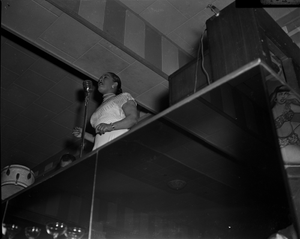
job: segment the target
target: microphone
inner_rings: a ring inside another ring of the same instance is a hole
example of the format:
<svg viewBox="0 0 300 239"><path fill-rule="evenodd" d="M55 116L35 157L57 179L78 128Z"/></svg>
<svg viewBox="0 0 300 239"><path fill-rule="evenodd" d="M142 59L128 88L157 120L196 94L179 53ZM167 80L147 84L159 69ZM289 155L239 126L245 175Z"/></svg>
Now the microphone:
<svg viewBox="0 0 300 239"><path fill-rule="evenodd" d="M93 90L93 85L91 80L87 80L83 81L83 88L85 93L87 94L91 93L94 89Z"/></svg>

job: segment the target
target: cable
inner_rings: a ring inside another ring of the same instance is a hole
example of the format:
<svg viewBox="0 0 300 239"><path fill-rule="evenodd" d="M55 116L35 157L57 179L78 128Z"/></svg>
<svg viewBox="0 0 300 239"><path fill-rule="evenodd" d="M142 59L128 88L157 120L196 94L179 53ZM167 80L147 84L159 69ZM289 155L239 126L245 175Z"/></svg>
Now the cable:
<svg viewBox="0 0 300 239"><path fill-rule="evenodd" d="M198 74L199 57L199 56L201 45L201 43L199 43L197 54L196 66L195 73L195 77L194 75L195 80L194 85L194 89L193 93L195 93L197 88ZM201 37L202 40L203 36L203 34Z"/></svg>
<svg viewBox="0 0 300 239"><path fill-rule="evenodd" d="M203 44L203 36L206 30L207 32L207 29L205 29L202 36L201 43L201 51L202 63L201 67L202 65L202 70L203 70L206 76L207 82L208 85L212 83L210 79L209 75L206 70L204 66L204 59Z"/></svg>
<svg viewBox="0 0 300 239"><path fill-rule="evenodd" d="M195 78L194 89L194 93L195 93L197 89L198 75L199 60L200 52L201 50L201 67L204 72L206 76L208 85L211 84L209 75L205 69L204 65L204 61L203 44L203 38L205 33L207 29L205 29L201 37L197 53L197 57L195 73Z"/></svg>

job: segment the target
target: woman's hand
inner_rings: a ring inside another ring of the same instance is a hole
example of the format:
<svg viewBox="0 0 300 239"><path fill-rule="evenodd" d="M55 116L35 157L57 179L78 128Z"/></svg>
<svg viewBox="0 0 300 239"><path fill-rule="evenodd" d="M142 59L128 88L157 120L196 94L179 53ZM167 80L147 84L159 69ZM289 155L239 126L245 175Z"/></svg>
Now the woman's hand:
<svg viewBox="0 0 300 239"><path fill-rule="evenodd" d="M78 127L75 127L73 130L72 134L76 137L79 138L81 138L82 134L82 128Z"/></svg>
<svg viewBox="0 0 300 239"><path fill-rule="evenodd" d="M105 132L109 132L113 131L113 128L111 124L101 123L100 124L96 126L95 131L96 129L96 133L101 135L105 133Z"/></svg>
<svg viewBox="0 0 300 239"><path fill-rule="evenodd" d="M95 127L96 134L100 134L101 135L107 132L110 132L114 130L127 129L129 129L138 122L139 113L137 109L136 104L133 100L129 100L124 104L122 108L124 112L126 117L123 119L119 121L114 122L112 126L112 124L101 123Z"/></svg>

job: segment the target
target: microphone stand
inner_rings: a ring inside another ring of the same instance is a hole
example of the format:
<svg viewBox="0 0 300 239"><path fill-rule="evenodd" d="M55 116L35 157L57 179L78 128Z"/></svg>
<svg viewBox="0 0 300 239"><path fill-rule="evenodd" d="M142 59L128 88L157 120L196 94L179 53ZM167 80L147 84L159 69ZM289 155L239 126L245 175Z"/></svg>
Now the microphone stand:
<svg viewBox="0 0 300 239"><path fill-rule="evenodd" d="M86 128L87 112L88 104L89 100L89 96L90 92L88 91L86 92L85 103L84 118L82 130L81 140L81 144L80 157L81 159L84 147L84 140Z"/></svg>

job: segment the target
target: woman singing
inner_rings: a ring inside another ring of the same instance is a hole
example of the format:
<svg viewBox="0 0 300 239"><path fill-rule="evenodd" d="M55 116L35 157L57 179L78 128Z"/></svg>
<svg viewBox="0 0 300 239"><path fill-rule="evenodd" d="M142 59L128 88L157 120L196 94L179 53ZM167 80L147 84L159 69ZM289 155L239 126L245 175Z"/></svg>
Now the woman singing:
<svg viewBox="0 0 300 239"><path fill-rule="evenodd" d="M121 85L121 81L119 77L115 74L111 72L107 72L100 77L98 81L98 91L102 94L103 100L102 104L100 105L92 115L90 119L90 123L95 130L96 135L95 136L89 133L85 133L85 139L89 141L94 143L93 151L108 142L123 134L129 130L133 126L138 122L139 114L137 108L137 104L132 96L128 93L122 93ZM83 129L79 127L75 127L73 131L73 136L80 138Z"/></svg>

